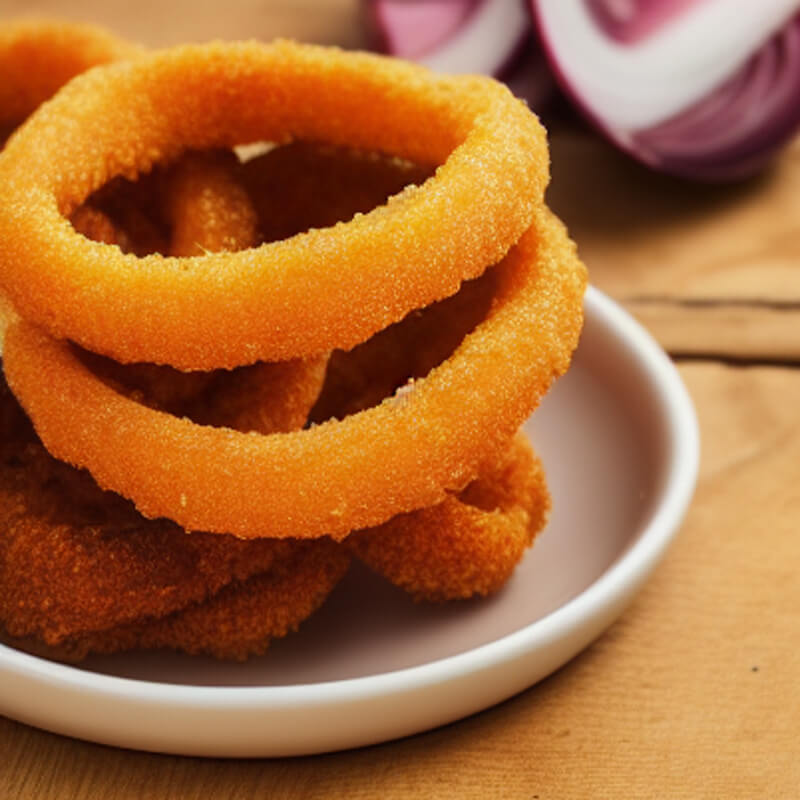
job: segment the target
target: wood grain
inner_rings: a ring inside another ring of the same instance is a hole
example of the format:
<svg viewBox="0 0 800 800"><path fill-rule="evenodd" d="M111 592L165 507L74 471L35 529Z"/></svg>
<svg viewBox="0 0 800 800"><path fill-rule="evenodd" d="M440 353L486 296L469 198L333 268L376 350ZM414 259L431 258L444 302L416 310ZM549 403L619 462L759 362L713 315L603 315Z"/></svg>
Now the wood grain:
<svg viewBox="0 0 800 800"><path fill-rule="evenodd" d="M567 223L596 284L628 307L672 353L792 361L800 360L800 238L797 233L800 216L800 142L796 142L767 173L741 185L705 186L657 175L629 161L604 142L578 126L560 126L552 132L553 179L547 198Z"/></svg>

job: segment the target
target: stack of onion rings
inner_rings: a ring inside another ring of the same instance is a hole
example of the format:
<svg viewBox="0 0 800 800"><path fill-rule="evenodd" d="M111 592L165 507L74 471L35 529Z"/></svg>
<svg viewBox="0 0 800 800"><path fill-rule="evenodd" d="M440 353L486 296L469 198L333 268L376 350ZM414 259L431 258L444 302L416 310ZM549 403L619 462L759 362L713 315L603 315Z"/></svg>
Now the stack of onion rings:
<svg viewBox="0 0 800 800"><path fill-rule="evenodd" d="M585 272L562 226L541 203L548 163L543 133L534 117L500 85L482 78L444 78L386 58L280 42L185 46L110 65L74 79L23 125L0 156L0 285L19 313L6 332L3 367L9 384L51 456L89 471L98 485L134 502L145 537L172 525L230 544L223 552L265 552L242 570L193 581L195 595L172 588L173 604L107 615L91 626L66 625L76 606L50 620L11 613L8 600L26 596L19 583L37 576L6 577L22 560L0 553L0 621L15 640L69 658L136 647L169 647L235 659L258 653L317 607L345 571L350 551L418 599L440 600L492 593L503 585L546 519L549 501L540 464L514 433L568 364L580 333ZM238 145L315 138L327 145L287 144L243 164L227 149ZM288 200L273 188L288 175L299 178ZM39 521L34 540L41 550L53 530ZM28 477L25 509L42 487ZM55 140L60 157L46 157Z"/></svg>

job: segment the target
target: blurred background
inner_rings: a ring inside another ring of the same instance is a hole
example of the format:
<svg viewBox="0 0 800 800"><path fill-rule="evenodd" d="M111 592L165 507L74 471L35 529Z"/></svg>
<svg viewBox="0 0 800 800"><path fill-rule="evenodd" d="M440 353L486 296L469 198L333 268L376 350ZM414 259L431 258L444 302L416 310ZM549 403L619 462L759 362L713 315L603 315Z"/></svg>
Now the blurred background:
<svg viewBox="0 0 800 800"><path fill-rule="evenodd" d="M214 38L270 38L285 36L322 43L335 43L350 47L363 46L365 39L359 0L234 0L222 3L211 0L170 0L166 2L151 0L130 3L117 0L4 0L0 7L0 17L39 16L56 16L61 19L97 23L133 40L154 47L191 41L202 41Z"/></svg>

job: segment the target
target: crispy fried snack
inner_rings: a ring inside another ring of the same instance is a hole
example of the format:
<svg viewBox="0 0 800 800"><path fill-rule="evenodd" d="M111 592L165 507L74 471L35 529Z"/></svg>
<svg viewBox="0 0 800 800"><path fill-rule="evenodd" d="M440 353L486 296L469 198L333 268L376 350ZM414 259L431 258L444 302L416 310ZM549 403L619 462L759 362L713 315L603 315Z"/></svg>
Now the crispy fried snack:
<svg viewBox="0 0 800 800"><path fill-rule="evenodd" d="M374 570L408 592L417 600L441 601L493 594L504 585L545 523L551 505L543 469L524 436L519 433L500 462L487 469L462 492L433 507L399 515L380 526L351 534L345 541L350 550Z"/></svg>
<svg viewBox="0 0 800 800"><path fill-rule="evenodd" d="M98 631L145 617L158 617L208 597L236 578L240 580L270 568L277 558L287 557L293 543L273 540L242 541L234 537L197 533L189 535L167 520L144 521L131 505L113 493L101 491L88 475L53 459L43 448L5 385L0 388L0 423L2 431L0 450L0 518L4 522L0 543L0 619L11 636L35 636L51 646L88 631Z"/></svg>
<svg viewBox="0 0 800 800"><path fill-rule="evenodd" d="M23 316L92 350L123 362L148 361L189 369L208 369L303 356L356 344L415 308L454 293L462 280L476 276L503 256L530 224L547 182L548 164L544 132L535 117L499 83L479 77L442 77L416 66L383 57L284 42L266 45L250 42L177 47L82 74L33 116L0 156L0 285ZM440 167L422 186L407 189L389 203L344 223L242 252L201 255L187 261L151 256L140 259L79 236L65 219L104 183L120 175L132 177L189 149L228 147L260 140L281 141L302 138L375 150ZM342 313L357 306L359 314Z"/></svg>
<svg viewBox="0 0 800 800"><path fill-rule="evenodd" d="M348 555L322 543L316 552L290 541L260 540L245 542L234 537L185 532L167 520L144 520L126 500L98 488L90 476L53 459L44 449L5 385L0 388L0 515L6 526L0 541L0 622L7 633L26 649L52 649L50 654L73 661L92 651L104 652L137 646L163 646L233 658L263 651L271 638L286 634L321 602L347 567ZM123 366L87 352L95 372L121 392L150 407L245 431L291 430L303 425L324 379L325 357L277 364L258 364L231 372L187 373L147 364ZM180 187L174 207L176 230L187 231L180 219L190 213L195 222L216 214L215 208L196 202L192 194L215 197L227 162L214 155L205 160L191 159L191 192L179 164L172 174ZM200 226L196 232L201 246L218 243L220 226ZM104 233L108 228L99 212L82 216L88 233ZM243 188L235 199L245 208L242 214L228 214L230 220L255 217ZM232 241L241 242L241 228L231 223Z"/></svg>
<svg viewBox="0 0 800 800"><path fill-rule="evenodd" d="M251 656L263 654L272 640L297 630L299 625L321 606L346 572L351 560L349 553L338 544L326 539L294 544L290 556L275 560L270 568L243 581L233 581L206 601L190 605L170 615L115 628L97 635L76 639L66 643L61 656L74 660L91 652L110 653L132 649L171 649L193 654L207 654L220 659L243 660Z"/></svg>
<svg viewBox="0 0 800 800"><path fill-rule="evenodd" d="M494 593L505 583L546 520L550 502L541 465L517 430L554 380L567 369L580 332L586 274L563 227L541 203L548 170L544 134L533 116L500 85L482 78L445 78L407 64L363 54L279 42L186 46L103 67L73 81L27 122L0 156L0 283L22 315L0 313L7 330L3 365L9 385L37 430L0 385L0 515L8 522L0 540L0 627L18 646L69 660L145 646L240 659L262 652L320 605L346 570L352 552L416 599L439 601ZM260 142L264 154L241 163L230 147Z"/></svg>
<svg viewBox="0 0 800 800"><path fill-rule="evenodd" d="M43 20L20 20L0 24L0 152L13 131L43 102L49 98L70 79L91 67L120 59L136 57L144 51L139 47L119 39L101 28L92 25ZM78 224L92 230L97 241L109 241L110 228L96 218L89 220L84 214ZM15 315L14 308L5 296L0 295L0 355L6 326Z"/></svg>
<svg viewBox="0 0 800 800"><path fill-rule="evenodd" d="M7 378L49 451L57 457L90 470L99 484L132 499L144 516L166 516L186 528L251 536L341 537L356 528L380 524L395 514L437 504L475 479L481 466L499 458L512 436L558 375L566 371L581 328L585 271L561 223L544 209L537 211L534 224L497 269L497 289L486 317L444 363L403 393L359 414L292 433L256 435L199 425L140 405L99 380L69 344L55 340L25 320L12 324L7 331L4 357Z"/></svg>
<svg viewBox="0 0 800 800"><path fill-rule="evenodd" d="M256 212L240 179L239 161L232 151L217 151L205 153L188 153L168 170L164 180L165 190L162 196L163 213L171 228L169 256L197 256L209 253L233 252L251 247L256 243L258 222Z"/></svg>
<svg viewBox="0 0 800 800"><path fill-rule="evenodd" d="M0 627L0 640L20 649L50 658L71 662L80 661L91 653L106 654L135 649L171 649L193 654L207 654L220 659L241 660L264 653L272 640L292 632L321 605L346 572L351 559L345 548L327 540L294 545L291 556L275 560L271 568L245 580L231 582L205 601L194 603L165 616L124 624L99 632L78 634L49 645L36 636L11 636Z"/></svg>
<svg viewBox="0 0 800 800"><path fill-rule="evenodd" d="M117 38L108 32L93 25L37 20L22 20L0 24L0 146L15 128L19 125L42 103L49 98L70 79L93 66L117 60L135 57L143 52L141 48Z"/></svg>

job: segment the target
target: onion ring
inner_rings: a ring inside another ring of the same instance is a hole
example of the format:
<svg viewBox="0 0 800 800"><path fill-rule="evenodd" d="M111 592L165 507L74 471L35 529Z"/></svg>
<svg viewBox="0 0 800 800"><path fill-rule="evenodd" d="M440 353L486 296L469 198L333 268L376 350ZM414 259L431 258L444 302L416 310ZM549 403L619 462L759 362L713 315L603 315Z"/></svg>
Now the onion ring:
<svg viewBox="0 0 800 800"><path fill-rule="evenodd" d="M122 362L151 361L188 369L207 369L302 356L352 346L416 308L455 292L462 280L476 276L506 253L530 224L549 177L545 135L536 118L500 84L484 77L439 77L425 69L383 57L279 41L273 44L231 43L180 47L107 66L80 76L32 116L0 155L0 285L22 315L52 332ZM302 138L382 151L419 163L442 164L421 187L409 187L384 206L332 228L315 230L252 250L175 260L154 255L139 259L79 236L64 218L107 181L122 174L132 177L187 150ZM357 306L359 314L342 313Z"/></svg>
<svg viewBox="0 0 800 800"><path fill-rule="evenodd" d="M6 387L0 387L0 515L3 531L0 541L0 622L11 636L34 636L51 645L87 632L101 630L143 617L161 616L207 597L235 579L243 579L270 568L277 558L285 558L291 551L292 543L267 540L240 541L234 537L197 533L188 535L167 520L144 521L128 501L99 489L90 476L53 459L36 440L29 424Z"/></svg>
<svg viewBox="0 0 800 800"><path fill-rule="evenodd" d="M88 352L82 355L95 372L119 391L153 408L186 417L204 425L222 425L242 432L255 431L266 433L295 430L305 424L310 409L317 399L326 373L328 355L270 363L260 363L232 370L180 373L169 367L145 363L123 365ZM152 177L142 186L121 184L110 196L99 199L106 204L129 212L143 205L141 195L150 196L154 183L163 188L165 212L171 227L169 234L171 252L178 254L197 249L206 252L222 248L247 248L256 242L257 218L249 196L238 180L239 164L233 153L221 151L210 153L190 153L181 158L162 176ZM102 236L128 241L134 249L140 247L140 236L150 245L154 238L150 226L138 223L132 236L128 236L101 211L84 204L73 216L73 222L88 237Z"/></svg>
<svg viewBox="0 0 800 800"><path fill-rule="evenodd" d="M193 654L209 654L219 659L240 660L264 653L271 641L293 631L324 602L346 572L351 559L346 550L330 541L321 540L296 547L292 555L276 561L270 569L244 580L230 583L205 601L190 605L163 617L142 620L101 631L74 636L50 645L32 636L16 636L0 631L0 638L12 646L42 656L68 662L80 661L91 653L107 654L134 649L171 649Z"/></svg>
<svg viewBox="0 0 800 800"><path fill-rule="evenodd" d="M544 526L550 505L543 468L524 436L519 433L501 462L487 469L463 491L435 506L396 516L380 526L350 534L344 544L369 567L412 595L414 599L438 602L493 594L506 583L527 549Z"/></svg>
<svg viewBox="0 0 800 800"><path fill-rule="evenodd" d="M330 540L322 539L297 546L292 556L276 562L271 568L244 581L232 583L204 602L192 605L173 614L159 619L109 631L88 643L92 651L107 653L136 647L149 649L168 648L194 654L208 654L220 659L243 660L250 656L263 654L272 639L283 637L319 608L347 571L351 558L345 549Z"/></svg>
<svg viewBox="0 0 800 800"><path fill-rule="evenodd" d="M164 179L165 191L162 201L165 218L172 228L169 250L170 256L194 256L206 253L232 252L252 247L257 241L258 218L247 193L239 178L239 162L230 150L207 153L188 153L169 169Z"/></svg>
<svg viewBox="0 0 800 800"><path fill-rule="evenodd" d="M53 339L28 321L14 321L7 330L4 359L7 379L49 451L58 458L88 468L100 485L131 499L145 516L166 516L187 529L232 533L239 536L344 536L353 529L381 524L397 513L437 504L475 478L481 465L499 459L508 442L556 378L567 369L580 332L586 273L562 224L543 207L535 211L535 223L498 267L498 289L486 318L461 343L451 357L400 395L352 416L293 433L257 435L199 425L145 407L105 386L82 362L71 344Z"/></svg>
<svg viewBox="0 0 800 800"><path fill-rule="evenodd" d="M142 48L119 39L103 29L93 25L40 20L20 20L0 24L0 103L0 148L6 136L19 125L41 104L72 78L94 66L137 56L144 52Z"/></svg>
<svg viewBox="0 0 800 800"><path fill-rule="evenodd" d="M5 533L0 537L0 621L9 635L38 640L78 656L92 637L107 638L106 629L165 616L216 594L224 586L268 570L293 555L297 547L289 541L251 540L199 533L189 536L167 520L146 521L120 496L102 492L89 476L51 458L41 445L4 383L0 388L0 515ZM235 370L184 374L166 367L143 364L123 366L88 353L95 373L124 393L152 407L243 430L292 430L303 425L323 382L326 358L256 365ZM211 158L190 164L192 192L184 190L174 210L178 227L184 215L191 215L195 224L213 214L191 198L214 193L219 184L221 161ZM87 211L78 218L90 235L117 233L104 213L84 206ZM221 225L201 226L196 231L200 246L214 246L220 238ZM237 220L253 212L244 190L235 198L241 211L222 218ZM297 591L285 601L299 620L308 604ZM241 227L232 223L230 241L242 241ZM232 198L225 210L237 211ZM185 621L182 636L188 635Z"/></svg>

